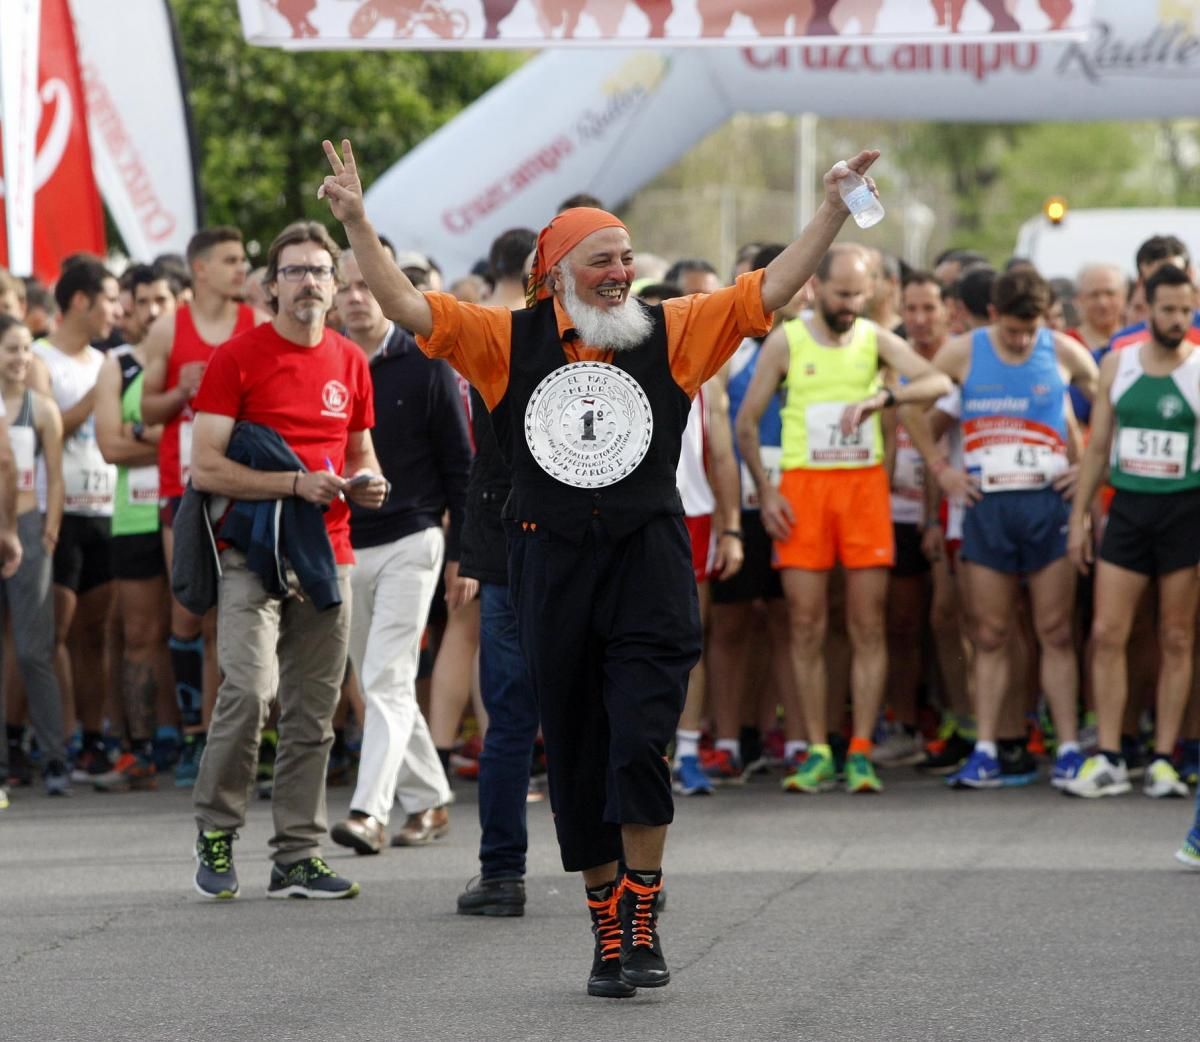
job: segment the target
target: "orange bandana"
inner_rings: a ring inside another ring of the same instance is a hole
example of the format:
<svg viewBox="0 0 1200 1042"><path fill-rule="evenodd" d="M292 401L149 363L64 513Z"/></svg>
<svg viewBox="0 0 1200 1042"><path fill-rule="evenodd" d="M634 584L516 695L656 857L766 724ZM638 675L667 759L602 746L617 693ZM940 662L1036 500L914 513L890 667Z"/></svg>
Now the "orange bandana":
<svg viewBox="0 0 1200 1042"><path fill-rule="evenodd" d="M549 298L550 293L545 284L547 272L576 246L592 233L605 228L614 227L626 230L624 224L615 216L601 209L585 207L567 209L554 217L538 236L536 257L530 276L526 294L527 306L532 307L537 300Z"/></svg>

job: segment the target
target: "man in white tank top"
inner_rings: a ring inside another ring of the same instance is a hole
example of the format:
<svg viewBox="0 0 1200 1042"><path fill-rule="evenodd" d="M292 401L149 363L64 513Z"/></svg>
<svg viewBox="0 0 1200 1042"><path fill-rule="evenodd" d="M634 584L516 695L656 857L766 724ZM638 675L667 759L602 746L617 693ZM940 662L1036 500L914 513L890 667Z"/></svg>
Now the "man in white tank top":
<svg viewBox="0 0 1200 1042"><path fill-rule="evenodd" d="M110 560L111 519L116 469L105 462L96 440L93 415L94 389L104 355L90 345L111 335L119 306L118 282L98 259L85 257L70 262L59 275L54 293L63 317L57 331L34 345L36 360L30 371L29 386L54 397L63 415L64 516L54 557L56 668L64 700L64 721L69 731L78 719L83 729L84 747L73 777L82 783L110 769L102 734L107 671L103 660L112 595ZM75 622L76 636L68 648L67 635Z"/></svg>

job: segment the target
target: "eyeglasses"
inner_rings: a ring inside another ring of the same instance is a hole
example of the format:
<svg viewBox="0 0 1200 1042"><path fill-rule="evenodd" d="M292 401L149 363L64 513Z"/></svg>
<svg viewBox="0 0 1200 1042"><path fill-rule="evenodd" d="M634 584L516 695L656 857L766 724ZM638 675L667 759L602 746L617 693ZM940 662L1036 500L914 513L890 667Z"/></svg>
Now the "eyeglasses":
<svg viewBox="0 0 1200 1042"><path fill-rule="evenodd" d="M302 282L306 275L312 275L316 282L327 282L331 280L334 274L333 266L289 265L278 268L277 275L286 281L294 283Z"/></svg>

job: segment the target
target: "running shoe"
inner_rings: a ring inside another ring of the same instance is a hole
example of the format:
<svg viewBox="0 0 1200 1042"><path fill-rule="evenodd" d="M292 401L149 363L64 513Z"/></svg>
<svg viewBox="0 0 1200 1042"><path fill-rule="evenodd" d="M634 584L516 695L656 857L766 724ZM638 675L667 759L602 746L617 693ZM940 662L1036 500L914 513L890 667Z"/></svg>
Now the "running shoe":
<svg viewBox="0 0 1200 1042"><path fill-rule="evenodd" d="M81 784L87 784L91 782L98 776L106 773L111 769L112 765L106 749L102 743L98 743L82 750L75 762L75 766L71 773L71 781Z"/></svg>
<svg viewBox="0 0 1200 1042"><path fill-rule="evenodd" d="M55 760L48 764L43 776L43 783L48 796L64 796L70 794L70 778L65 766L61 761Z"/></svg>
<svg viewBox="0 0 1200 1042"><path fill-rule="evenodd" d="M925 750L923 741L920 735L915 733L909 734L904 728L899 728L887 736L882 743L875 746L872 757L875 766L886 767L913 766L925 760Z"/></svg>
<svg viewBox="0 0 1200 1042"><path fill-rule="evenodd" d="M944 739L932 741L929 745L924 759L916 765L919 770L937 775L943 775L953 773L961 767L974 749L973 742L961 735L958 731L954 730Z"/></svg>
<svg viewBox="0 0 1200 1042"><path fill-rule="evenodd" d="M1048 738L1049 736L1035 716L1029 721L1028 726L1027 748L1032 756L1044 758L1049 755Z"/></svg>
<svg viewBox="0 0 1200 1042"><path fill-rule="evenodd" d="M268 898L299 898L330 899L353 898L360 892L359 884L338 875L319 857L310 857L286 866L273 865L268 888Z"/></svg>
<svg viewBox="0 0 1200 1042"><path fill-rule="evenodd" d="M998 758L1000 765L1000 784L1005 787L1019 787L1033 784L1038 778L1038 763L1025 745L1009 746L1000 745L998 752Z"/></svg>
<svg viewBox="0 0 1200 1042"><path fill-rule="evenodd" d="M739 757L727 749L716 748L706 751L702 749L699 759L699 765L708 778L718 783L728 784L741 782L744 777L743 765Z"/></svg>
<svg viewBox="0 0 1200 1042"><path fill-rule="evenodd" d="M212 830L201 832L198 836L196 844L197 871L195 878L195 888L202 896L212 899L231 899L237 896L239 889L232 856L232 841L237 838L236 832Z"/></svg>
<svg viewBox="0 0 1200 1042"><path fill-rule="evenodd" d="M451 768L456 776L468 780L477 780L479 775L479 760L482 750L482 739L476 734L467 738L455 749L451 752L449 760Z"/></svg>
<svg viewBox="0 0 1200 1042"><path fill-rule="evenodd" d="M1131 735L1121 735L1120 750L1122 758L1126 764L1129 775L1131 779L1143 777L1149 762L1145 746L1140 739Z"/></svg>
<svg viewBox="0 0 1200 1042"><path fill-rule="evenodd" d="M882 791L883 787L868 756L862 753L852 753L847 756L845 790L850 793L877 793Z"/></svg>
<svg viewBox="0 0 1200 1042"><path fill-rule="evenodd" d="M802 765L792 774L783 779L782 787L785 791L813 794L829 791L836 786L836 771L832 757L828 751L810 748Z"/></svg>
<svg viewBox="0 0 1200 1042"><path fill-rule="evenodd" d="M673 789L676 794L687 796L698 795L711 795L714 787L712 782L701 768L698 756L684 756L679 759L674 772Z"/></svg>
<svg viewBox="0 0 1200 1042"><path fill-rule="evenodd" d="M1000 764L997 759L978 749L974 749L961 769L945 778L950 787L958 789L986 789L997 788L1002 785Z"/></svg>
<svg viewBox="0 0 1200 1042"><path fill-rule="evenodd" d="M206 741L206 736L202 734L184 735L183 743L179 759L174 769L174 783L177 788L190 788L194 786L198 773Z"/></svg>
<svg viewBox="0 0 1200 1042"><path fill-rule="evenodd" d="M1078 776L1086 760L1084 754L1078 750L1073 750L1058 754L1051 775L1051 786L1061 790L1072 780Z"/></svg>
<svg viewBox="0 0 1200 1042"><path fill-rule="evenodd" d="M1182 744L1181 755L1179 759L1178 772L1182 780L1189 785L1195 785L1200 783L1200 740L1184 740Z"/></svg>
<svg viewBox="0 0 1200 1042"><path fill-rule="evenodd" d="M121 755L111 770L92 779L93 787L99 792L119 792L135 790L157 790L156 766L152 761L129 753Z"/></svg>
<svg viewBox="0 0 1200 1042"><path fill-rule="evenodd" d="M1173 765L1167 759L1159 758L1153 761L1145 773L1143 781L1143 793L1148 797L1157 799L1162 798L1185 797L1189 795L1188 787L1180 778Z"/></svg>
<svg viewBox="0 0 1200 1042"><path fill-rule="evenodd" d="M182 746L182 738L178 729L168 725L161 725L156 730L153 740L153 756L155 767L160 774L164 774L172 769L178 760Z"/></svg>
<svg viewBox="0 0 1200 1042"><path fill-rule="evenodd" d="M23 745L18 741L9 740L8 745L8 768L6 778L0 778L0 784L6 784L12 787L22 787L31 785L33 776L32 763Z"/></svg>
<svg viewBox="0 0 1200 1042"><path fill-rule="evenodd" d="M7 790L0 784L0 811L4 810L10 807L10 801Z"/></svg>
<svg viewBox="0 0 1200 1042"><path fill-rule="evenodd" d="M1200 826L1194 826L1187 835L1181 847L1175 854L1175 859L1190 869L1200 871Z"/></svg>
<svg viewBox="0 0 1200 1042"><path fill-rule="evenodd" d="M1132 791L1126 766L1122 761L1114 764L1100 753L1087 758L1076 776L1059 787L1067 795L1084 798L1096 798L1121 795Z"/></svg>

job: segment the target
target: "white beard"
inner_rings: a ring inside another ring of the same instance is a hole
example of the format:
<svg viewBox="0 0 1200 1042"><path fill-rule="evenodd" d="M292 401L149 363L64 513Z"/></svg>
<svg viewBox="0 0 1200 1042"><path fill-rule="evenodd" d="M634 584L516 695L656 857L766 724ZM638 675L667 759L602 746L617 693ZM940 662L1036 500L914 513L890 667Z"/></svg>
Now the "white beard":
<svg viewBox="0 0 1200 1042"><path fill-rule="evenodd" d="M576 292L575 280L568 264L563 264L560 280L563 295L563 305L583 343L589 346L620 351L630 350L641 346L651 334L653 324L649 313L631 296L621 306L612 308L591 306L582 302Z"/></svg>

